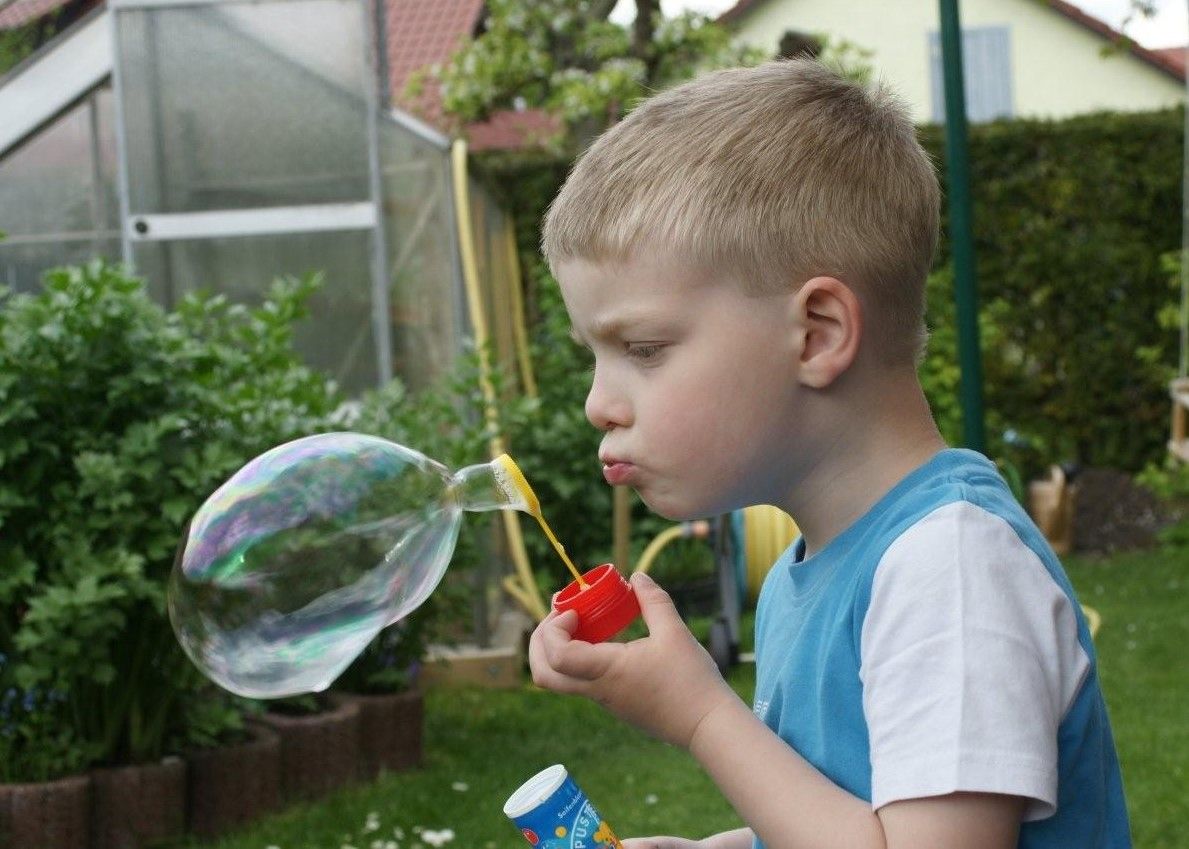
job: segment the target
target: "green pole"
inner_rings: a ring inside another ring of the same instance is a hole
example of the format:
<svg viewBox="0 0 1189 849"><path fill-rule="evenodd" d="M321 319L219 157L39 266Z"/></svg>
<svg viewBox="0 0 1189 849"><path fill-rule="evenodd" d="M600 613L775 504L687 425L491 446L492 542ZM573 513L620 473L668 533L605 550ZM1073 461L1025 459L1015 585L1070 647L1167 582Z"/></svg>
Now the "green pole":
<svg viewBox="0 0 1189 849"><path fill-rule="evenodd" d="M960 399L963 418L963 437L966 447L986 453L983 401L983 382L979 336L977 284L973 242L967 131L958 0L940 0L941 39L945 101L945 122L949 223L949 234L954 268L960 374Z"/></svg>

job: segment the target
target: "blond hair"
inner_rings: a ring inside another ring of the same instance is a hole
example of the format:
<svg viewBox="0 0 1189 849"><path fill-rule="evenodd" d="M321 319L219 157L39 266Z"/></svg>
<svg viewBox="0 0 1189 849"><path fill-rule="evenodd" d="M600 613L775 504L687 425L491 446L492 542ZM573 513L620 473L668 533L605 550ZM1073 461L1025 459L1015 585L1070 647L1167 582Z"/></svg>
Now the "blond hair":
<svg viewBox="0 0 1189 849"><path fill-rule="evenodd" d="M882 85L867 89L810 60L797 59L713 72L648 99L624 120L600 136L578 161L547 213L541 246L551 267L571 258L605 263L628 260L643 248L661 247L674 258L739 279L749 292L763 293L792 288L815 276L835 276L852 286L863 304L866 333L888 360L917 359L924 341L924 284L936 248L939 193L935 171L901 103Z"/></svg>

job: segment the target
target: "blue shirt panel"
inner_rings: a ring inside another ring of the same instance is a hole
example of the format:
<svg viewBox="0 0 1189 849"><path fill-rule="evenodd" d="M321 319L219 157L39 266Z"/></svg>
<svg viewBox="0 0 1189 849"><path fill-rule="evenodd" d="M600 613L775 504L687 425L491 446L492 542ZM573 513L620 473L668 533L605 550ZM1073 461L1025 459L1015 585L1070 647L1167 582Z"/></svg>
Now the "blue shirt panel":
<svg viewBox="0 0 1189 849"><path fill-rule="evenodd" d="M1051 577L1072 602L1078 619L1079 641L1090 660L1091 670L1058 730L1058 807L1055 816L1022 824L1019 846L1025 849L1126 849L1131 843L1118 760L1098 680L1094 647L1068 578L1047 542L1010 492L993 465L983 455L960 449L945 449L901 481L858 520L814 556L804 559L801 539L782 554L765 579L755 616L757 676L754 709L758 716L801 755L837 785L860 798L871 801L870 749L860 677L861 636L876 569L889 546L907 529L942 506L959 501L970 502L1004 519L1042 562Z"/></svg>

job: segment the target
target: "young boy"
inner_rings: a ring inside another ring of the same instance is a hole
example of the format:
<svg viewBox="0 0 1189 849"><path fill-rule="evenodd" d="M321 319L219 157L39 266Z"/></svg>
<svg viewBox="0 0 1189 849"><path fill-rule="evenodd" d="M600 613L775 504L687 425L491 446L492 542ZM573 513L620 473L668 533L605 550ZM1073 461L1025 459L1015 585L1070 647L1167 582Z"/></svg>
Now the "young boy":
<svg viewBox="0 0 1189 849"><path fill-rule="evenodd" d="M543 243L579 342L593 350L595 368L585 414L604 434L599 454L608 483L633 487L652 510L674 519L710 516L754 504L777 504L795 518L803 535L774 565L763 586L756 619L757 682L753 712L737 698L678 617L667 595L645 575L632 578L650 636L627 643L590 644L571 639L576 614L549 617L535 630L529 652L535 682L548 689L591 697L629 722L692 752L749 827L695 841L670 836L624 841L632 849L783 847L962 847L1126 847L1130 842L1120 775L1086 624L1057 559L987 460L974 452L945 448L915 375L923 340L923 288L935 251L939 196L934 170L903 111L886 92L865 90L806 60L712 73L651 99L602 136L579 161L547 214Z"/></svg>

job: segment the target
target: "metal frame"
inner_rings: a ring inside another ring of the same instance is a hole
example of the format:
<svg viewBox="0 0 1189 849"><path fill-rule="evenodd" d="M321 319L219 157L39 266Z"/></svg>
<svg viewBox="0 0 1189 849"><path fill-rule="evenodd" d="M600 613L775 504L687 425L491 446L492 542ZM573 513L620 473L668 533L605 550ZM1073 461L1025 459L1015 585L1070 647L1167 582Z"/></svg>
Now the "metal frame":
<svg viewBox="0 0 1189 849"><path fill-rule="evenodd" d="M124 236L131 242L145 242L261 235L373 229L376 225L376 205L370 202L255 208L201 212L134 215L126 220Z"/></svg>
<svg viewBox="0 0 1189 849"><path fill-rule="evenodd" d="M199 6L248 5L251 0L108 0L111 11L110 44L119 176L118 183L123 261L130 267L135 267L134 244L150 242L275 234L368 230L371 234L371 307L378 380L383 384L392 378L386 244L382 206L382 180L379 151L378 40L372 0L357 0L363 27L362 36L366 49L359 61L364 62L362 95L367 115L365 131L369 174L369 200L360 202L208 211L188 213L139 213L131 209L130 173L125 122L125 94L119 59L119 15L125 12ZM430 139L445 148L444 141ZM417 134L429 138L424 131Z"/></svg>

